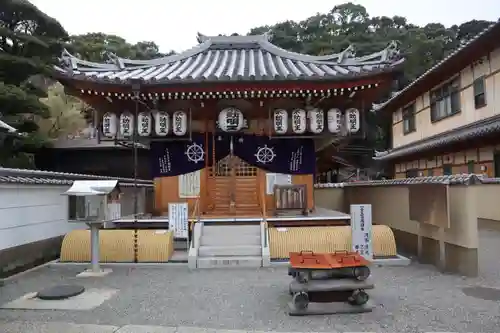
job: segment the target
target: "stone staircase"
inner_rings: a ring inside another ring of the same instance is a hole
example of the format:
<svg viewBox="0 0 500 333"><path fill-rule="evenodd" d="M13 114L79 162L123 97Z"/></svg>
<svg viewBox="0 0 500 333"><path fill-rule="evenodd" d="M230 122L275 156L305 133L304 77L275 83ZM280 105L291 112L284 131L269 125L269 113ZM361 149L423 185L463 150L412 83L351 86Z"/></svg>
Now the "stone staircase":
<svg viewBox="0 0 500 333"><path fill-rule="evenodd" d="M259 223L244 225L221 225L206 223L203 225L197 225L195 231L193 247L190 251L190 268L205 268L246 267L263 267L263 243L266 248L266 243L262 241L262 225Z"/></svg>

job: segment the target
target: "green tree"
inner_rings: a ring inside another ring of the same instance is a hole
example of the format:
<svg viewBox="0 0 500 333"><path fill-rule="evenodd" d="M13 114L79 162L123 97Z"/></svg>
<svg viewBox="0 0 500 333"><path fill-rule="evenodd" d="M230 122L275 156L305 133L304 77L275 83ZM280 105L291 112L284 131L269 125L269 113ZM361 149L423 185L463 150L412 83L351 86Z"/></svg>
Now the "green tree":
<svg viewBox="0 0 500 333"><path fill-rule="evenodd" d="M144 60L157 58L175 53L172 51L166 54L161 53L157 44L151 41L142 41L135 44L128 43L124 38L114 35L110 35L102 33L89 33L87 34L71 36L67 48L74 55L86 60L96 62L104 62L108 60L109 54L113 54L119 57L129 59L135 59Z"/></svg>
<svg viewBox="0 0 500 333"><path fill-rule="evenodd" d="M0 137L0 165L19 167L27 167L31 166L30 154L48 142L38 131L37 119L50 116L49 109L39 98L45 96L43 81L40 77L50 77L55 63L62 50L62 43L68 36L63 27L54 19L41 12L36 6L25 0L2 0L0 11L0 118L8 124L18 129L22 136L2 133Z"/></svg>
<svg viewBox="0 0 500 333"><path fill-rule="evenodd" d="M75 133L86 128L87 124L84 113L86 106L83 102L76 98L65 93L64 88L61 84L57 83L49 88L47 99L43 97L42 102L48 106L50 115L49 117L38 120L39 132L43 135L51 139L56 139L60 137Z"/></svg>

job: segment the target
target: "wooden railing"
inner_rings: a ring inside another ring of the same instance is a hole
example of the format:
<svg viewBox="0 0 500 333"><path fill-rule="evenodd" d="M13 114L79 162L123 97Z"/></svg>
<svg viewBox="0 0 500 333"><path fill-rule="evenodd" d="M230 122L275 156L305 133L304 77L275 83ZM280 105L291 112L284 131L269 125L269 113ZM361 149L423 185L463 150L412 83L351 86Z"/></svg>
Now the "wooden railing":
<svg viewBox="0 0 500 333"><path fill-rule="evenodd" d="M197 196L196 198L194 207L192 212L190 221L189 222L190 229L192 232L194 225L194 223L198 222L200 219L201 210L200 207L200 196Z"/></svg>
<svg viewBox="0 0 500 333"><path fill-rule="evenodd" d="M275 185L274 190L275 214L278 215L296 212L298 212L306 216L308 211L307 206L307 189L306 185Z"/></svg>

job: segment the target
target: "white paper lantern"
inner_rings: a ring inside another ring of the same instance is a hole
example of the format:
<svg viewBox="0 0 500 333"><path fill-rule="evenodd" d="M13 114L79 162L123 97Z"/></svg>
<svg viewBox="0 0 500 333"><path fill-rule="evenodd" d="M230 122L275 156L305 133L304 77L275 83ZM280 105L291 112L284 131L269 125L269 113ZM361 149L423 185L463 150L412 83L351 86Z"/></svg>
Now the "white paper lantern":
<svg viewBox="0 0 500 333"><path fill-rule="evenodd" d="M103 115L102 124L102 131L104 136L109 137L113 137L116 135L117 131L117 116L113 113L108 112Z"/></svg>
<svg viewBox="0 0 500 333"><path fill-rule="evenodd" d="M349 108L351 109L346 110L346 127L349 133L355 133L359 131L360 127L360 111L354 108Z"/></svg>
<svg viewBox="0 0 500 333"><path fill-rule="evenodd" d="M327 113L327 124L329 132L334 133L339 133L342 125L342 112L340 109L334 108L330 109Z"/></svg>
<svg viewBox="0 0 500 333"><path fill-rule="evenodd" d="M303 134L306 130L307 125L307 121L306 112L300 109L296 109L292 111L292 131L296 134Z"/></svg>
<svg viewBox="0 0 500 333"><path fill-rule="evenodd" d="M178 136L182 136L186 134L187 132L187 116L185 112L181 111L177 111L173 113L172 120L172 128L173 134L177 135Z"/></svg>
<svg viewBox="0 0 500 333"><path fill-rule="evenodd" d="M274 130L276 134L286 134L288 130L288 115L287 111L282 109L279 109L274 111L273 120L274 118Z"/></svg>
<svg viewBox="0 0 500 333"><path fill-rule="evenodd" d="M120 134L124 137L128 137L132 136L134 129L134 119L131 113L127 111L124 111L120 116Z"/></svg>
<svg viewBox="0 0 500 333"><path fill-rule="evenodd" d="M244 118L242 113L239 109L233 108L226 108L220 112L218 118L218 122L220 129L226 132L234 132L238 131L242 129L244 124Z"/></svg>
<svg viewBox="0 0 500 333"><path fill-rule="evenodd" d="M151 135L152 129L152 118L150 113L148 112L140 112L138 116L137 123L137 127L138 135L141 136L147 136Z"/></svg>
<svg viewBox="0 0 500 333"><path fill-rule="evenodd" d="M309 121L310 131L315 134L318 134L323 132L325 125L324 113L322 110L318 109L315 109L308 111L308 115Z"/></svg>
<svg viewBox="0 0 500 333"><path fill-rule="evenodd" d="M158 136L163 137L168 135L169 131L169 117L168 113L162 111L158 111L154 113L155 125L155 134Z"/></svg>

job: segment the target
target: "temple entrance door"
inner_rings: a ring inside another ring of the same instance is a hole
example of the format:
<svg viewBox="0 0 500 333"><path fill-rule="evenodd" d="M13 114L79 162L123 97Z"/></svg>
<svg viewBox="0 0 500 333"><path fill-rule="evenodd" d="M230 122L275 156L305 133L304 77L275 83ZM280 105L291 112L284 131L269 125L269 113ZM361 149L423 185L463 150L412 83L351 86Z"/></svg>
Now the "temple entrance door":
<svg viewBox="0 0 500 333"><path fill-rule="evenodd" d="M210 170L208 191L211 198L211 208L207 213L211 215L224 216L229 215L250 216L261 215L261 211L259 199L258 169L257 169L231 153L221 160Z"/></svg>

